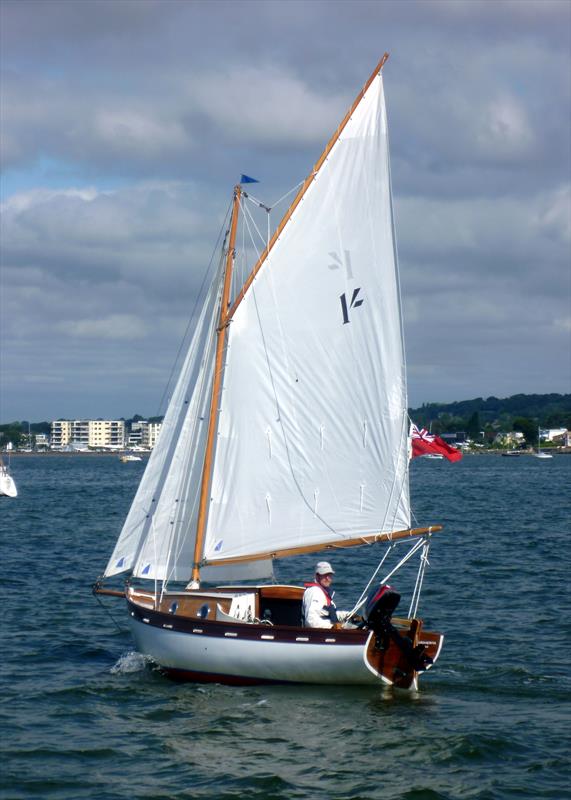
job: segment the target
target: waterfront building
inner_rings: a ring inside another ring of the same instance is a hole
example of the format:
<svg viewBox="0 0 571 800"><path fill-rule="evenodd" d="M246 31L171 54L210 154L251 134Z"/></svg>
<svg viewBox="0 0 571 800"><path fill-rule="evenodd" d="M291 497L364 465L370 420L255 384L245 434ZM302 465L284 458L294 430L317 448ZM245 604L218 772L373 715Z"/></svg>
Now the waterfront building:
<svg viewBox="0 0 571 800"><path fill-rule="evenodd" d="M130 430L127 437L127 446L131 448L138 448L142 447L143 429L148 423L142 419L131 423Z"/></svg>
<svg viewBox="0 0 571 800"><path fill-rule="evenodd" d="M35 448L38 450L43 449L47 449L49 446L49 438L47 434L43 433L39 433L35 435Z"/></svg>
<svg viewBox="0 0 571 800"><path fill-rule="evenodd" d="M52 449L61 449L71 443L71 421L67 420L57 420L51 422L51 445Z"/></svg>
<svg viewBox="0 0 571 800"><path fill-rule="evenodd" d="M146 422L142 430L142 439L141 443L143 447L147 448L152 450L156 444L163 423L153 422Z"/></svg>
<svg viewBox="0 0 571 800"><path fill-rule="evenodd" d="M51 422L51 449L62 449L69 448L78 450L91 448L96 449L123 449L125 442L125 424L123 420L59 420Z"/></svg>

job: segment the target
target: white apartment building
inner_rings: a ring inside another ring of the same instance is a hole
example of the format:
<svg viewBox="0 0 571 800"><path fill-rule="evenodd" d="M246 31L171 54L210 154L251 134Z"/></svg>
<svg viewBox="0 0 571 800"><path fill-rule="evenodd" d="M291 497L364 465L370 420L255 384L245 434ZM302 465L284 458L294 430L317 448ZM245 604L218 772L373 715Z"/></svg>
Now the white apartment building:
<svg viewBox="0 0 571 800"><path fill-rule="evenodd" d="M143 427L147 425L146 421L136 421L131 423L131 428L126 443L128 447L141 447L142 445Z"/></svg>
<svg viewBox="0 0 571 800"><path fill-rule="evenodd" d="M71 441L71 421L65 420L51 421L51 445L52 449L60 449L68 445Z"/></svg>
<svg viewBox="0 0 571 800"><path fill-rule="evenodd" d="M123 420L59 420L51 422L51 449L62 449L68 446L74 446L80 448L109 449L123 449L125 441L125 424Z"/></svg>
<svg viewBox="0 0 571 800"><path fill-rule="evenodd" d="M88 437L89 441L89 447L98 448L119 449L123 449L125 445L125 424L123 420L90 420Z"/></svg>
<svg viewBox="0 0 571 800"><path fill-rule="evenodd" d="M141 442L142 446L152 450L155 446L163 423L151 422L142 423L142 433Z"/></svg>

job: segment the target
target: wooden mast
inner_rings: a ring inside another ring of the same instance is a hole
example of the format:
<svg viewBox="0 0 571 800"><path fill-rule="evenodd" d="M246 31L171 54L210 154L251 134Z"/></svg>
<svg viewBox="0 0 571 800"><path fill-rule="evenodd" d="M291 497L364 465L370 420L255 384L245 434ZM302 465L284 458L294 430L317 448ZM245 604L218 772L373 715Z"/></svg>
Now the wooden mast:
<svg viewBox="0 0 571 800"><path fill-rule="evenodd" d="M234 190L234 195L229 240L225 266L225 275L221 301L215 358L213 386L210 407L207 439L202 477L191 583L188 585L193 588L199 584L200 576L200 564L204 542L207 510L215 435L217 427L217 417L219 409L224 351L227 336L228 308L230 301L230 294L232 270L235 254L235 245L240 201L242 192L238 184Z"/></svg>
<svg viewBox="0 0 571 800"><path fill-rule="evenodd" d="M300 188L296 196L273 235L268 245L262 253L235 299L227 315L227 320L231 319L249 287L268 256L270 252L296 208L302 200L307 190L349 121L352 115L375 78L381 71L389 56L386 51L366 83L329 141L320 157Z"/></svg>

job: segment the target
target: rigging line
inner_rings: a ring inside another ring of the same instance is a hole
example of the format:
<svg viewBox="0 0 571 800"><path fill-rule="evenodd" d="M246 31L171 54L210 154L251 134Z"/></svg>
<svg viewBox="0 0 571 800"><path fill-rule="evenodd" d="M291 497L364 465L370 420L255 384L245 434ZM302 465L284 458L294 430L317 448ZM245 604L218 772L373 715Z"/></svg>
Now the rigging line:
<svg viewBox="0 0 571 800"><path fill-rule="evenodd" d="M390 527L391 531L395 529L396 519L401 500L405 491L405 482L408 486L408 470L409 466L408 453L408 435L406 423L408 415L405 407L402 421L400 438L401 444L399 450L396 468L394 472L392 485L387 508L387 513L390 506L395 485L400 472L403 453L406 460L404 467L404 474L403 478L400 482L400 493L397 501L394 507L393 522ZM403 436L407 436L407 444L406 449L402 447ZM408 503L410 514L410 499Z"/></svg>
<svg viewBox="0 0 571 800"><path fill-rule="evenodd" d="M266 242L257 225L250 211L245 207L243 207L244 215L245 219L247 216L250 220L260 239L265 247ZM256 252L259 258L260 250L259 252L257 248L252 238L252 245L256 248ZM248 227L249 232L252 237L250 230L249 225Z"/></svg>
<svg viewBox="0 0 571 800"><path fill-rule="evenodd" d="M114 624L122 635L128 632L128 628L122 628L117 622L110 611L103 603L98 595L94 594L95 598L102 608L110 617Z"/></svg>
<svg viewBox="0 0 571 800"><path fill-rule="evenodd" d="M409 618L417 617L416 616L420 599L421 591L427 565L429 567L428 555L430 547L430 540L426 538L420 558L420 562L415 585L408 614Z"/></svg>
<svg viewBox="0 0 571 800"><path fill-rule="evenodd" d="M243 216L245 216L245 210L243 202L243 194L240 198L240 206L243 212L240 218L241 222L242 243L239 261L239 269L234 268L232 275L234 286L232 297L236 296L239 290L238 287L241 287L244 283L246 278L245 274L246 260L246 248L245 241L246 227L243 222Z"/></svg>
<svg viewBox="0 0 571 800"><path fill-rule="evenodd" d="M391 542L388 546L382 558L377 567L374 571L370 579L353 608L349 613L349 618L359 609L367 595L367 594L372 583L389 554L396 546L396 542Z"/></svg>
<svg viewBox="0 0 571 800"><path fill-rule="evenodd" d="M267 210L272 210L274 209L289 196L299 188L307 179L305 178L300 181L292 188L281 197L277 200L268 206L269 205L262 204L260 200L249 193L246 196L250 198L261 207ZM314 171L310 177L314 177L318 173Z"/></svg>
<svg viewBox="0 0 571 800"><path fill-rule="evenodd" d="M382 523L378 530L387 530L394 531L396 526L396 520L405 490L405 483L408 487L408 447L403 448L403 438L407 436L406 425L408 403L406 393L406 376L404 376L404 398L397 461L392 474L392 482ZM363 183L363 190L366 200L366 207L369 211L364 220L364 231L368 233L375 263L379 263L379 256L373 231L375 223L371 218L370 211L372 205L369 178L365 176ZM398 260L395 241L393 237L393 256L395 268L397 303L399 314L399 329L403 352L403 360L400 366L403 373L405 363L404 336L400 298L400 289L398 275ZM391 221L391 231L394 237L395 232L392 203L392 190L389 179L389 206ZM396 502L392 503L397 488L400 488ZM393 522L387 525L391 507ZM403 453L406 459L403 474L402 467ZM335 206L336 217L338 210L337 204ZM337 224L338 233L341 225ZM410 500L406 505L410 506ZM387 154L387 161L390 160ZM340 250L342 246L340 241Z"/></svg>
<svg viewBox="0 0 571 800"><path fill-rule="evenodd" d="M199 423L203 421L207 413L204 404L208 405L209 391L213 369L212 353L216 343L216 321L219 315L212 313L211 322L204 337L205 345L202 357L202 362L195 386L198 391L197 402L194 408L194 418L190 433L186 438L189 445L183 449L182 455L185 459L183 467L180 471L181 478L177 491L179 502L175 519L175 530L169 540L167 556L167 574L164 580L165 590L178 564L191 526L184 524L185 519L192 518L200 493L199 484L195 491L192 506L187 507L188 487L192 488L189 471L186 482L184 478L189 462L192 470L193 464L200 442ZM206 301L218 310L221 303L224 252L222 252L218 268L217 283L217 288L213 298ZM211 293L215 288L213 284Z"/></svg>
<svg viewBox="0 0 571 800"><path fill-rule="evenodd" d="M187 482L181 481L179 500L176 529L167 553L167 564L171 566L164 580L165 591L170 580L172 580L186 541L186 535L191 527L184 525L185 518L192 519L199 497L199 491L195 491L192 504L188 508L186 500L188 493L187 486L183 487L183 482L191 486L189 473ZM202 371L199 387L199 400L197 404L196 413L190 436L188 442L198 445L196 433L204 409L202 402L207 395L204 388L210 385L210 370L206 366ZM209 365L216 338L216 328L213 324L207 340L207 344L204 357L204 363ZM187 459L190 460L195 456L196 446L186 448ZM181 470L181 475L185 474L186 470ZM181 502L184 496L185 501ZM182 524L179 523L182 517Z"/></svg>
<svg viewBox="0 0 571 800"><path fill-rule="evenodd" d="M213 260L218 248L224 230L227 222L232 204L232 199L227 209L223 222L219 231L213 251L203 276L201 284L195 300L195 303L172 366L171 371L157 410L157 416L159 416L169 390L176 368L178 361L186 340L206 283L207 278L210 272ZM229 235L227 229L225 235Z"/></svg>
<svg viewBox="0 0 571 800"><path fill-rule="evenodd" d="M264 242L264 247L266 251L269 251L270 241L271 219L271 215L272 207L264 205L255 198L251 197L246 193L243 193L243 197L250 200L255 205L263 209L267 212L267 236ZM244 214L248 213L246 207L242 207ZM257 230L257 226L252 216L252 222ZM244 281L242 281L243 286ZM259 252L258 257L259 259Z"/></svg>
<svg viewBox="0 0 571 800"><path fill-rule="evenodd" d="M257 246L249 223L249 217L251 218L249 214L244 213L243 218L244 222L249 234L251 243L254 249L257 256L259 257L260 251ZM252 223L255 224L253 219L251 219ZM259 230L258 233L259 235Z"/></svg>
<svg viewBox="0 0 571 800"><path fill-rule="evenodd" d="M406 554L390 572L384 576L380 583L385 585L391 577L426 543L426 537L423 536L417 540ZM349 616L355 613L365 601L366 595L374 579L378 573L382 565L392 548L396 546L398 542L393 542L382 559L354 608L350 612Z"/></svg>
<svg viewBox="0 0 571 800"><path fill-rule="evenodd" d="M187 413L187 403L181 403L176 407L170 406L174 413L167 412L165 421L170 427L165 430L167 449L161 453L160 471L154 483L151 504L147 509L144 525L137 548L135 562L140 558L140 554L146 545L148 535L157 507L152 505L161 501L168 473L169 464L175 456L180 436L183 429ZM201 357L202 343L208 335L208 312L211 307L219 298L219 281L213 281L210 288L198 321L196 333L183 364L177 387L182 386L185 395L198 362L196 358ZM150 463L158 451L154 450L151 456ZM171 421L170 416L175 417Z"/></svg>
<svg viewBox="0 0 571 800"><path fill-rule="evenodd" d="M380 583L386 583L420 548L424 546L424 541L425 537L422 537L416 541L416 542L411 548L410 550L401 560L383 579Z"/></svg>
<svg viewBox="0 0 571 800"><path fill-rule="evenodd" d="M254 205L264 210L269 214L271 210L271 206L266 205L250 194L242 191L242 197L248 200Z"/></svg>
<svg viewBox="0 0 571 800"><path fill-rule="evenodd" d="M407 411L406 419L407 418L409 425L409 430L407 435L408 439L407 452L408 462L408 466L407 468L410 473L410 466L412 451L412 443L410 437L410 427L414 424L410 416ZM421 527L414 511L411 506L410 510L411 516L414 521L416 527Z"/></svg>
<svg viewBox="0 0 571 800"><path fill-rule="evenodd" d="M151 523L154 561L155 569L154 585L155 589L154 588L155 595L154 599L155 605L155 609L158 609L158 584L156 575L157 557L157 547L154 515L152 516Z"/></svg>
<svg viewBox="0 0 571 800"><path fill-rule="evenodd" d="M183 431L188 410L187 393L201 358L202 344L209 334L210 310L217 300L219 292L218 281L213 281L198 319L195 333L182 367L174 397L176 402L170 406L164 421L168 426L161 435L168 437L163 442L163 451L160 450L161 444L154 450L149 463L157 456L158 472L152 482L152 491L142 509L144 516L134 561L135 565L146 548L151 549L152 542L149 537L151 526L155 524L155 517L159 511L172 496L172 486L169 494L167 483L169 465L175 458L181 435Z"/></svg>
<svg viewBox="0 0 571 800"><path fill-rule="evenodd" d="M393 259L394 259L399 319L403 357L403 364L406 367L406 346L401 286L400 277L400 270L398 254L398 245L393 203L392 178L391 174L390 151L390 142L389 138L388 125L385 125L387 141L386 150L387 156L388 188L389 206L391 223L393 252ZM408 388L406 378L406 368L404 369L405 409L408 409ZM383 101L384 114L386 115L386 108ZM405 415L408 416L408 410Z"/></svg>

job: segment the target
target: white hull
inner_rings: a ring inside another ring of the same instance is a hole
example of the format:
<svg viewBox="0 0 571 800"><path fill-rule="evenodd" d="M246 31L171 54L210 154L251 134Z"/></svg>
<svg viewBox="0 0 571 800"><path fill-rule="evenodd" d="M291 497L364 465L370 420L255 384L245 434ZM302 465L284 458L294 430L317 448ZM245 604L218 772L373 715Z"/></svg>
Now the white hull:
<svg viewBox="0 0 571 800"><path fill-rule="evenodd" d="M181 677L190 672L194 678L240 683L245 682L263 683L268 682L314 684L371 685L390 682L373 671L365 660L366 647L361 644L346 645L279 642L268 640L242 640L225 636L218 638L198 633L194 634L160 629L131 618L131 631L138 650L151 658L164 669L181 672ZM205 629L197 623L196 630ZM269 628L266 635L271 635Z"/></svg>
<svg viewBox="0 0 571 800"><path fill-rule="evenodd" d="M552 454L542 452L538 452L533 454L534 457L540 459L549 459L553 458Z"/></svg>
<svg viewBox="0 0 571 800"><path fill-rule="evenodd" d="M5 496L15 498L18 494L16 486L14 481L11 475L6 472L2 472L0 475L0 496Z"/></svg>

